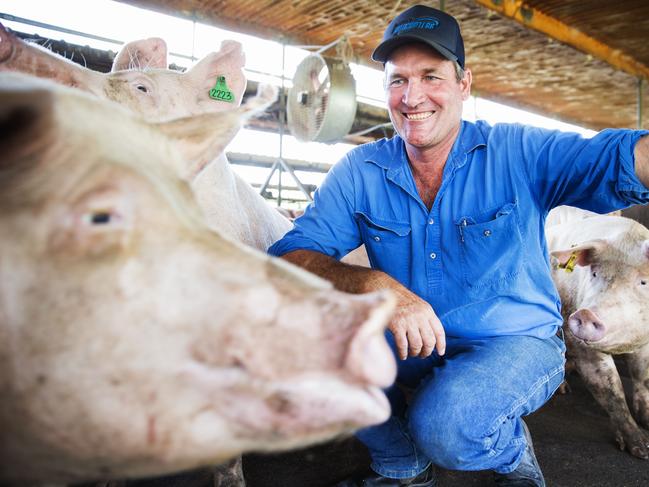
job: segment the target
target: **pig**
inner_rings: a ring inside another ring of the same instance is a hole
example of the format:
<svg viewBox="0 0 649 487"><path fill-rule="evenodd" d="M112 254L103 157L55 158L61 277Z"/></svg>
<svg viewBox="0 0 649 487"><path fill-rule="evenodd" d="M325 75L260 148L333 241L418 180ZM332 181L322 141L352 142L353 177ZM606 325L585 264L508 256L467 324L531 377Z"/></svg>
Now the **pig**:
<svg viewBox="0 0 649 487"><path fill-rule="evenodd" d="M599 216L600 214L590 211L566 205L562 205L552 209L547 216L545 222L545 227L561 224L569 222L574 222L595 216ZM621 216L622 211L618 210L607 214L613 216Z"/></svg>
<svg viewBox="0 0 649 487"><path fill-rule="evenodd" d="M633 220L618 216L591 216L576 224L572 222L546 227L546 234L551 255L553 279L560 295L568 360L572 362L593 395L610 417L620 449L625 449L638 458L649 459L649 305L649 230ZM626 361L632 385L629 410L620 376L613 358L618 355Z"/></svg>
<svg viewBox="0 0 649 487"><path fill-rule="evenodd" d="M0 320L0 483L73 482L156 475L226 461L248 451L271 451L299 447L386 420L390 407L381 390L393 382L397 367L383 334L394 305L393 296L383 293L354 296L334 290L328 282L214 232L203 219L188 182L199 167L187 167L188 150L201 162L203 151L221 150L245 119L270 101L267 91L239 109L152 125L112 102L28 76L0 72Z"/></svg>
<svg viewBox="0 0 649 487"><path fill-rule="evenodd" d="M224 41L219 51L207 55L188 71L183 73L167 69L167 45L161 38L152 38L130 42L124 45L115 57L111 72L107 74L92 71L37 46L25 43L10 33L0 25L0 71L19 71L55 80L60 83L87 91L101 98L115 101L153 122L167 121L180 117L231 110L241 102L246 84L243 68L245 60L241 45L234 41ZM226 235L255 248L264 251L292 228L292 222L267 204L260 194L231 169L225 153L221 152L202 164L192 179L191 184L209 225ZM233 97L230 101L215 100L208 95L219 77L223 77ZM346 263L369 267L369 260L363 246L343 258Z"/></svg>
<svg viewBox="0 0 649 487"><path fill-rule="evenodd" d="M112 72L104 74L90 70L35 45L26 44L0 26L0 71L19 71L54 80L62 84L87 91L100 98L115 101L152 122L164 122L183 117L233 110L241 101L246 85L245 75L242 70L245 60L241 45L233 41L224 41L219 51L208 54L185 73L167 69L167 48L163 39L151 38L126 44L115 57ZM291 222L276 211L246 182L231 169L225 155L222 151L203 164L190 181L209 224L221 233L260 250L265 250L292 227ZM218 77L223 77L232 95L231 101L215 100L208 95L215 85Z"/></svg>

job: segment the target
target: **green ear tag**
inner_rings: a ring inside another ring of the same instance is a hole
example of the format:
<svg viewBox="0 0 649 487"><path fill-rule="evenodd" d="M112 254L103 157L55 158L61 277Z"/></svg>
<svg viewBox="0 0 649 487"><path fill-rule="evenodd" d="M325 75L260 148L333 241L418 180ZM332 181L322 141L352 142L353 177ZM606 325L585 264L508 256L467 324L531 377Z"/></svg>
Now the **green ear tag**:
<svg viewBox="0 0 649 487"><path fill-rule="evenodd" d="M234 95L227 86L225 76L218 76L216 81L216 85L209 91L209 96L213 99L226 102L234 102Z"/></svg>

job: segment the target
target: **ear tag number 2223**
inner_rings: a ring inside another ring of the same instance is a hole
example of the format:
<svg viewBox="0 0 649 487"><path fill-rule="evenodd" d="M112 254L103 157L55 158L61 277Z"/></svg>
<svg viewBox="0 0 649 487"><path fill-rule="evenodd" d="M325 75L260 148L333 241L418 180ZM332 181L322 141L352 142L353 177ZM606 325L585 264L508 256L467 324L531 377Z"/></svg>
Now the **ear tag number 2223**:
<svg viewBox="0 0 649 487"><path fill-rule="evenodd" d="M216 85L209 91L209 96L213 99L221 101L230 102L234 102L234 95L227 86L226 81L224 76L218 76L216 81Z"/></svg>

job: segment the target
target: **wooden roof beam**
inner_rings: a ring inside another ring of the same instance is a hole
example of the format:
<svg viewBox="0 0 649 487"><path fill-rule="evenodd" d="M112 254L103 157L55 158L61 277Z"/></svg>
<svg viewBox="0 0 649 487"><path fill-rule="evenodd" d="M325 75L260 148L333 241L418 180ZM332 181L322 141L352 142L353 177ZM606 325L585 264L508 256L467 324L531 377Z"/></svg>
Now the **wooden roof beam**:
<svg viewBox="0 0 649 487"><path fill-rule="evenodd" d="M531 28L604 61L618 69L637 77L641 77L649 80L649 67L635 59L631 56L611 47L571 26L526 5L524 0L475 0L477 4L481 5L504 16L515 20L526 27Z"/></svg>

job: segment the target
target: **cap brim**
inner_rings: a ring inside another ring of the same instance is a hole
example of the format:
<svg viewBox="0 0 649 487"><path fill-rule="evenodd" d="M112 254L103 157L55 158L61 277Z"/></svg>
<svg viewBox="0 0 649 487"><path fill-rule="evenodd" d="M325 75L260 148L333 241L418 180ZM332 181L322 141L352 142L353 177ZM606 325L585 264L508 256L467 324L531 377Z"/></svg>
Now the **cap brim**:
<svg viewBox="0 0 649 487"><path fill-rule="evenodd" d="M379 44L373 52L371 58L375 61L386 63L393 50L403 45L414 42L418 42L423 43L431 47L440 53L444 57L452 61L456 61L458 60L457 56L443 46L436 42L421 36L414 34L407 34L389 39Z"/></svg>

